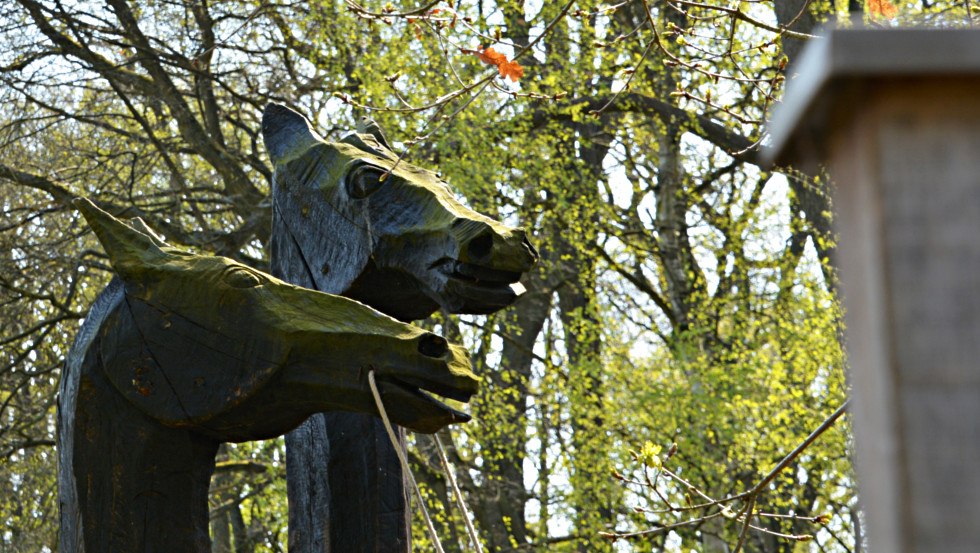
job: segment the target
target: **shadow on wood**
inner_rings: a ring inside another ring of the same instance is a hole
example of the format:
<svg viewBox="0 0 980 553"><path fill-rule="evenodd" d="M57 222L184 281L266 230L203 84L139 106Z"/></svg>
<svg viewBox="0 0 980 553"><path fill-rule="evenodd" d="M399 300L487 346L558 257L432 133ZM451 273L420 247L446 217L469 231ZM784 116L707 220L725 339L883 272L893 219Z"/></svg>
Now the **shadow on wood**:
<svg viewBox="0 0 980 553"><path fill-rule="evenodd" d="M95 302L67 358L59 399L59 476L62 525L61 550L66 553L116 551L209 552L207 493L218 444L275 437L292 429L314 412L337 410L377 413L367 382L367 368L375 368L389 415L397 424L427 433L469 418L420 390L466 402L478 387L466 351L433 334L395 320L352 300L297 287L223 257L193 255L167 246L137 222L133 228L101 211L85 199L76 202L103 244L118 275Z"/></svg>

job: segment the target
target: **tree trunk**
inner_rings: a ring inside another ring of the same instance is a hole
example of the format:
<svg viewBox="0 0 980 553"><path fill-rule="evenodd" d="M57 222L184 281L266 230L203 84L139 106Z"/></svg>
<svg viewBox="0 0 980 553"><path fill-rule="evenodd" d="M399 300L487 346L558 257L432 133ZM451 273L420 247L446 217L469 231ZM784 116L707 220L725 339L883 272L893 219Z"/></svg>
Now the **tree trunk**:
<svg viewBox="0 0 980 553"><path fill-rule="evenodd" d="M499 370L485 372L487 381L481 389L481 397L475 414L481 425L485 480L474 505L475 513L487 538L488 551L502 551L529 543L524 509L528 498L524 482L524 462L527 444L526 435L529 396L528 387L533 359L532 351L550 310L550 294L545 283L535 277L527 283L528 291L504 318L501 332L505 337Z"/></svg>

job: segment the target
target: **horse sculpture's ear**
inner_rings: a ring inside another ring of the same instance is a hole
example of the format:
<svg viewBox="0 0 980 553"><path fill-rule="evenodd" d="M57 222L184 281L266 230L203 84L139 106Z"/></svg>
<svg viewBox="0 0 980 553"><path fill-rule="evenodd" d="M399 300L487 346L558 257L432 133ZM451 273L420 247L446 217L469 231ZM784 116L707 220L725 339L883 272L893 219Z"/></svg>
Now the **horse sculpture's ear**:
<svg viewBox="0 0 980 553"><path fill-rule="evenodd" d="M164 244L161 238L140 231L107 213L85 198L76 198L72 204L81 212L103 246L115 271L125 280L127 276L137 271L140 266L144 265L146 260L166 255L159 247ZM145 226L141 219L138 223L134 222L134 226Z"/></svg>
<svg viewBox="0 0 980 553"><path fill-rule="evenodd" d="M367 134L373 136L378 143L390 150L391 148L379 124L369 117L362 117L356 129L358 133Z"/></svg>
<svg viewBox="0 0 980 553"><path fill-rule="evenodd" d="M362 150L386 157L393 158L394 155L384 134L379 125L373 119L366 117L362 117L354 132L348 134L341 139L340 142L352 145Z"/></svg>
<svg viewBox="0 0 980 553"><path fill-rule="evenodd" d="M280 165L298 157L322 139L312 128L308 120L300 114L281 104L269 103L263 111L262 126L263 138L271 159L274 165Z"/></svg>
<svg viewBox="0 0 980 553"><path fill-rule="evenodd" d="M146 235L159 247L167 247L169 246L161 235L158 234L145 223L140 217L137 217L129 220L126 224Z"/></svg>

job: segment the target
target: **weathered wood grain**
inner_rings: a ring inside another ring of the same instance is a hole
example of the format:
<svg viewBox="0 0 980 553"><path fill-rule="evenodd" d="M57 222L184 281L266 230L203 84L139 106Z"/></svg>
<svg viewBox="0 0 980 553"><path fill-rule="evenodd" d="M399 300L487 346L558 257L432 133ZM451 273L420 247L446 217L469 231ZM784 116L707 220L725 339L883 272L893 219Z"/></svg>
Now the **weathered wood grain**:
<svg viewBox="0 0 980 553"><path fill-rule="evenodd" d="M810 63L798 69L806 75L796 93L790 88L783 122L775 127L783 161L804 161L807 165L828 162L837 187L834 197L839 234L840 270L846 317L858 481L872 552L976 552L980 538L980 394L980 195L980 32L973 30L894 30L835 31L809 54Z"/></svg>

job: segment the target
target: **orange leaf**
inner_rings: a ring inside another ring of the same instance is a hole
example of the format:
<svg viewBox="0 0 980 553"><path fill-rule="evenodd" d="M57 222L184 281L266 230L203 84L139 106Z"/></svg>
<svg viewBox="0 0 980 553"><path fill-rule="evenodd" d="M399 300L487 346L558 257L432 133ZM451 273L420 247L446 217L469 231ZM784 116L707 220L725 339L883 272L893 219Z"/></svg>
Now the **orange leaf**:
<svg viewBox="0 0 980 553"><path fill-rule="evenodd" d="M872 18L879 17L883 17L889 19L896 17L898 14L898 9L888 0L867 0L867 7L872 17Z"/></svg>
<svg viewBox="0 0 980 553"><path fill-rule="evenodd" d="M498 71L502 77L509 78L512 82L516 82L524 75L524 68L518 63L514 61L507 61L498 66Z"/></svg>
<svg viewBox="0 0 980 553"><path fill-rule="evenodd" d="M522 66L515 61L508 60L505 55L496 51L491 46L476 52L484 63L498 67L499 74L503 77L508 78L515 83L523 76L524 70Z"/></svg>
<svg viewBox="0 0 980 553"><path fill-rule="evenodd" d="M498 66L503 63L507 62L506 56L496 51L492 47L488 47L481 50L479 54L481 61L490 65Z"/></svg>

